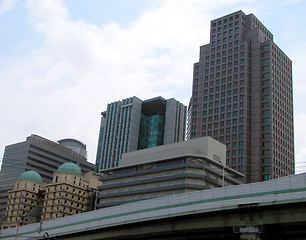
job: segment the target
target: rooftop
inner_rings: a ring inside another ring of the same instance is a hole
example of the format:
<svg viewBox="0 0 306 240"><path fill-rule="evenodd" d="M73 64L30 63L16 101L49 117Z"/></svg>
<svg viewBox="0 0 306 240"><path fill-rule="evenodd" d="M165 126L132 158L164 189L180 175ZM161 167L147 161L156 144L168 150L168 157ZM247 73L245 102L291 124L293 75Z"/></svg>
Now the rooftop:
<svg viewBox="0 0 306 240"><path fill-rule="evenodd" d="M31 180L42 183L43 181L39 173L38 173L34 171L27 171L23 173L17 178L20 180Z"/></svg>
<svg viewBox="0 0 306 240"><path fill-rule="evenodd" d="M77 164L70 162L66 162L68 163L65 163L60 166L59 167L56 172L64 172L68 173L83 174L82 170L80 168Z"/></svg>

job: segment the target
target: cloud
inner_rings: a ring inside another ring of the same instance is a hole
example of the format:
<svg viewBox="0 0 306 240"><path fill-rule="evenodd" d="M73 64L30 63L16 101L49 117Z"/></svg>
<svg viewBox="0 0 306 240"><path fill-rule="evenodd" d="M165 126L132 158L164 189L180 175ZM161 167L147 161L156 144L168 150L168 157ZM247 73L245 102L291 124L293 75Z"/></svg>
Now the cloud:
<svg viewBox="0 0 306 240"><path fill-rule="evenodd" d="M6 13L14 8L19 1L17 0L3 0L0 5L0 16Z"/></svg>
<svg viewBox="0 0 306 240"><path fill-rule="evenodd" d="M146 11L139 18L123 27L113 22L97 26L81 20L72 21L68 9L64 6L62 1L39 1L31 0L26 2L28 12L27 21L33 23L36 30L43 40L42 45L35 49L30 54L18 59L14 59L6 63L6 68L0 68L0 81L2 85L0 92L2 97L1 108L4 114L2 118L3 134L8 137L1 139L3 145L24 140L26 136L35 133L55 141L61 138L72 137L77 138L88 144L90 161L94 162L100 119L100 112L106 109L107 103L135 95L143 99L161 95L167 98L174 97L187 104L190 94L192 74L192 63L197 60L198 48L201 39L208 39L209 19L204 17L198 17L192 12L197 9L190 4L179 5L171 1ZM206 33L200 32L199 27L206 29Z"/></svg>
<svg viewBox="0 0 306 240"><path fill-rule="evenodd" d="M34 133L55 141L59 139L69 137L76 138L87 144L90 162L94 162L100 121L100 112L106 109L107 103L135 95L143 99L161 95L166 98L173 97L187 105L191 94L193 63L198 60L199 46L209 42L210 20L216 17L216 10L220 16L228 13L240 3L249 3L241 0L231 1L224 0L214 1L191 0L185 1L170 0L166 1L155 1L134 20L122 26L115 22L110 22L100 25L95 25L84 20L73 20L63 1L57 0L50 1L34 0L26 1L27 15L25 21L31 23L42 40L41 45L32 50L30 54L18 59L13 59L0 69L0 79L2 100L0 106L3 112L0 122L4 127L2 131L3 137L0 141L1 146L24 140L26 136Z"/></svg>

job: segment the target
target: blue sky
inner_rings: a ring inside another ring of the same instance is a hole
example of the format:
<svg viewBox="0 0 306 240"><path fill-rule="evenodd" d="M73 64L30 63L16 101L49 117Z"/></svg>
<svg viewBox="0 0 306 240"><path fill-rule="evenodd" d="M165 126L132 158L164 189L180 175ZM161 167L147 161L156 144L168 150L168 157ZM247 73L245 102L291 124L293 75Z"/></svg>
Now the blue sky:
<svg viewBox="0 0 306 240"><path fill-rule="evenodd" d="M275 43L293 60L295 128L296 172L306 171L306 146L304 122L306 122L306 108L305 103L306 83L303 78L305 74L304 59L306 52L306 29L303 23L306 7L305 1L300 0L230 0L111 0L1 0L0 5L0 79L1 83L0 94L0 107L2 111L0 122L1 129L0 150L2 155L6 145L22 141L31 134L37 134L54 141L64 138L75 138L86 143L90 162L95 162L96 150L100 120L100 112L106 109L107 103L131 96L137 96L144 100L152 97L161 96L168 98L173 97L187 105L191 95L193 63L198 61L199 46L209 43L210 21L214 19L238 10L243 10L246 14L254 13L263 24L273 33Z"/></svg>

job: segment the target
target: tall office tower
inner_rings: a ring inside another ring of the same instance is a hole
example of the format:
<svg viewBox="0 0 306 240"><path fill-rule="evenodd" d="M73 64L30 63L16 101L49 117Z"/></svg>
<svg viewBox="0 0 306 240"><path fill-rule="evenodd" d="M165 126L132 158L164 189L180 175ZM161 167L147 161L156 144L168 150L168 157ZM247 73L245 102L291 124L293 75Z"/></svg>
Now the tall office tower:
<svg viewBox="0 0 306 240"><path fill-rule="evenodd" d="M8 191L12 189L15 182L18 177L21 174L26 171L31 170L38 172L44 182L52 181L53 175L53 171L54 173L61 164L68 162L72 162L78 164L82 171L87 172L94 170L94 164L87 162L87 159L83 156L75 152L75 150L36 135L30 135L25 141L7 146L6 145L0 175L0 224L2 221L1 216L3 216L7 201L8 195Z"/></svg>
<svg viewBox="0 0 306 240"><path fill-rule="evenodd" d="M118 166L119 162L123 153L134 151L138 150L177 142L184 141L185 137L186 111L186 106L172 98L167 100L161 97L150 99L143 101L134 96L126 99L108 104L107 111L101 113L101 123L96 160L96 171L111 168Z"/></svg>
<svg viewBox="0 0 306 240"><path fill-rule="evenodd" d="M294 174L294 148L293 115L292 70L292 62L273 41L273 36L270 32L253 14L245 15L242 10L211 21L210 43L200 47L200 53L199 62L194 64L194 71L192 96L189 104L187 138L195 138L208 135L227 145L227 165L236 170L246 175L246 182L256 182L288 175Z"/></svg>

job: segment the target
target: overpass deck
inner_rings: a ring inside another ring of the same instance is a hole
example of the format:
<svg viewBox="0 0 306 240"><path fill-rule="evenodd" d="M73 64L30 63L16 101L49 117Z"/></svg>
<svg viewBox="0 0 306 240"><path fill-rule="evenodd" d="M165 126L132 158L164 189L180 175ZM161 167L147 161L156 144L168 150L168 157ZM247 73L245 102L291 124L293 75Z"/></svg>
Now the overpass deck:
<svg viewBox="0 0 306 240"><path fill-rule="evenodd" d="M129 226L137 225L135 229L136 233L130 238L137 238L137 226L143 226L143 224L155 224L159 221L162 225L156 226L155 231L162 231L164 224L167 225L164 221L168 219L190 219L185 224L185 228L191 220L200 216L210 216L213 222L214 216L221 216L220 213L229 212L233 213L232 217L229 215L227 219L221 218L223 228L236 225L240 221L239 225L248 224L247 222L241 220L241 213L249 217L255 217L256 211L250 216L243 212L245 208L249 209L256 206L256 209L271 209L277 206L277 213L283 209L287 211L284 214L285 218L272 216L273 219L265 217L263 213L257 217L256 224L261 225L271 223L289 224L297 221L306 224L306 215L301 210L305 211L306 195L306 173L263 182L239 185L180 194L120 205L71 216L23 226L16 228L1 230L0 235L0 239L69 239L129 239ZM295 216L290 216L292 206L298 206ZM172 225L176 223L172 221L169 227L178 231L177 227ZM120 227L120 231L113 231L115 227ZM235 216L237 209L240 213L240 216ZM300 231L306 234L306 229ZM192 226L189 226L189 230L192 231ZM288 203L290 206L289 211L287 207ZM239 220L234 222L235 217ZM251 221L253 225L255 221Z"/></svg>

